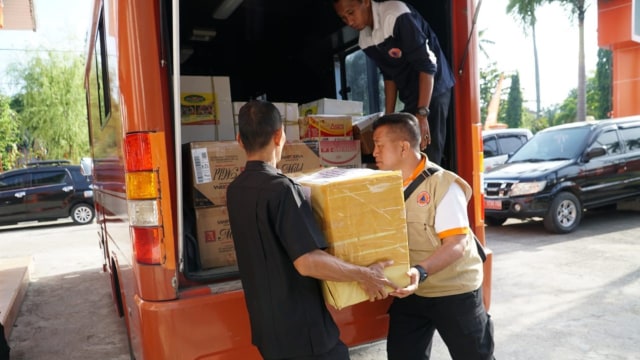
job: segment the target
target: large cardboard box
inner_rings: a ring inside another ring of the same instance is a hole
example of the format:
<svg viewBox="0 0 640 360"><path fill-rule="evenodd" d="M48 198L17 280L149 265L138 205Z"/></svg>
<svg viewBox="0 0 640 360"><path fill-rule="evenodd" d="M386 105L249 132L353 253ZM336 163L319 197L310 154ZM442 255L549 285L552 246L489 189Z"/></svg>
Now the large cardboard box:
<svg viewBox="0 0 640 360"><path fill-rule="evenodd" d="M353 136L354 140L359 140L361 148L361 154L365 155L369 155L373 154L374 147L373 136L373 131L372 126L373 122L384 114L383 112L373 114L359 117L354 117L352 122L353 126Z"/></svg>
<svg viewBox="0 0 640 360"><path fill-rule="evenodd" d="M321 114L305 116L299 119L299 132L301 140L320 140L343 139L351 140L353 135L352 124L352 117L347 115L328 115Z"/></svg>
<svg viewBox="0 0 640 360"><path fill-rule="evenodd" d="M408 285L409 254L401 171L379 171L368 169L355 169L327 168L311 174L296 177L297 181L310 189L311 204L316 218L322 229L329 244L328 252L350 263L365 266L384 260L394 260L394 264L384 269L385 275L396 284L403 287ZM323 293L327 302L338 309L368 300L367 295L356 282L343 282L323 281Z"/></svg>
<svg viewBox="0 0 640 360"><path fill-rule="evenodd" d="M228 212L226 206L221 206L217 207L196 208L196 224L199 255L202 267L204 269L228 266L233 266L237 264L236 256L229 220Z"/></svg>
<svg viewBox="0 0 640 360"><path fill-rule="evenodd" d="M276 167L281 170L284 174L315 171L321 168L321 161L319 155L319 142L299 142L289 142L284 145L281 158Z"/></svg>
<svg viewBox="0 0 640 360"><path fill-rule="evenodd" d="M327 98L323 98L314 101L299 105L299 115L302 117L313 114L343 115L350 115L359 116L363 114L363 102L348 100L340 100Z"/></svg>
<svg viewBox="0 0 640 360"><path fill-rule="evenodd" d="M181 76L181 104L182 142L218 140L234 140L235 136L233 124L233 112L229 77L223 76Z"/></svg>
<svg viewBox="0 0 640 360"><path fill-rule="evenodd" d="M358 168L362 167L362 161L360 141L358 140L324 140L319 142L319 146L320 162L323 167Z"/></svg>
<svg viewBox="0 0 640 360"><path fill-rule="evenodd" d="M184 149L186 166L190 168L187 173L189 182L185 181L185 187L190 183L190 196L195 207L221 206L226 205L226 188L243 170L246 164L246 153L236 141L221 141L219 142L193 142L185 145Z"/></svg>

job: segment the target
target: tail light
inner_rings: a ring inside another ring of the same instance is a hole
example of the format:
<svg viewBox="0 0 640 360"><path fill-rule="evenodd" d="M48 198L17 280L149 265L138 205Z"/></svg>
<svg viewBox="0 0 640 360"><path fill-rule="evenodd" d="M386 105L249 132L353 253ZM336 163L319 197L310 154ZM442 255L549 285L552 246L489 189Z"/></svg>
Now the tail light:
<svg viewBox="0 0 640 360"><path fill-rule="evenodd" d="M152 137L150 132L127 134L125 142L126 190L130 228L136 260L140 263L154 265L161 264L163 259L162 242L163 235L162 230L162 221L160 211L160 190L157 171L158 166L154 163Z"/></svg>

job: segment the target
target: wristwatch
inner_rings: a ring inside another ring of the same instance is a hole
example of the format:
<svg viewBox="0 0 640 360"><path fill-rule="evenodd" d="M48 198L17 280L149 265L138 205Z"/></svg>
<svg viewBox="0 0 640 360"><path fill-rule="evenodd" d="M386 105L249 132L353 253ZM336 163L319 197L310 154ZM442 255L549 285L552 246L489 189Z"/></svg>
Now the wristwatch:
<svg viewBox="0 0 640 360"><path fill-rule="evenodd" d="M430 114L430 111L428 107L424 106L422 107L418 107L417 112L418 115L426 117L427 116Z"/></svg>
<svg viewBox="0 0 640 360"><path fill-rule="evenodd" d="M428 275L428 274L424 268L420 265L415 265L414 267L419 273L419 283L421 283L423 282L427 279Z"/></svg>

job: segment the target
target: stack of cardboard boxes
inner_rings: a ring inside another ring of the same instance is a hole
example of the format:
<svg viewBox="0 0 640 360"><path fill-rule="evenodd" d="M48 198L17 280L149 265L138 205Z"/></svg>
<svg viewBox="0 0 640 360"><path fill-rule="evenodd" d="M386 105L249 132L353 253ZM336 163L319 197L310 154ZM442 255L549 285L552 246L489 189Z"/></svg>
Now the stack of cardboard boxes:
<svg viewBox="0 0 640 360"><path fill-rule="evenodd" d="M201 265L204 270L236 265L235 251L226 206L226 188L243 170L246 163L246 156L242 148L235 140L237 132L237 115L244 102L231 101L229 77L182 76L181 81L183 164L187 174L184 185L188 187L185 200L195 209L197 235ZM283 117L287 139L281 160L276 166L285 174L314 172L326 167L349 168L353 171L362 167L361 159L362 149L359 139L354 139L354 122L362 123L362 102L343 101L332 99L322 99L306 104L279 102L274 103ZM400 208L396 206L394 216L383 216L396 222L389 225L396 237L390 242L370 241L361 246L346 248L347 252L336 252L337 256L356 261L347 253L379 251L381 256L391 256L397 262L393 272L406 272L406 231L404 227L404 205L401 194L401 182L387 174L384 178L390 183L381 187L387 187ZM361 224L353 229L362 232L369 241L376 237L364 230L378 229L377 225L385 223L373 219L369 214L361 204L340 202L335 197L327 197L319 203L326 203L321 207L314 207L316 212L329 211L333 213L337 208L350 209L346 216ZM339 308L362 300L362 293L344 298L341 292L353 292L353 287L334 289L334 285L327 285L327 301ZM370 192L370 196L387 198L388 194L374 192L368 182L369 177L379 182L380 178L369 173L349 180L360 185L360 191ZM368 208L379 210L378 205L388 201L377 198L368 200ZM360 262L377 261L380 257L363 256ZM325 226L328 239L332 242L331 229ZM389 247L403 249L394 254ZM318 220L322 222L324 217L318 215ZM356 132L361 135L361 129L357 127ZM362 192L357 197L366 198ZM355 233L350 233L350 237L357 237ZM388 234L386 229L379 234Z"/></svg>

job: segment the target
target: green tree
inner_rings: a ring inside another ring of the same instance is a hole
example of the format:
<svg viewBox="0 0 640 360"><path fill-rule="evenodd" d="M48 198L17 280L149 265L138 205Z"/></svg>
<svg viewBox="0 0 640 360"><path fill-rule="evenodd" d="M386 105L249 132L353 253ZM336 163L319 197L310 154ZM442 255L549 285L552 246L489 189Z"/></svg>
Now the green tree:
<svg viewBox="0 0 640 360"><path fill-rule="evenodd" d="M89 153L87 120L86 115L85 93L83 85L84 62L80 57L48 52L43 55L39 55L23 64L14 63L9 66L9 73L19 88L19 96L23 107L19 113L19 118L32 146L35 153L41 152L40 157L47 159L69 159L76 162Z"/></svg>
<svg viewBox="0 0 640 360"><path fill-rule="evenodd" d="M536 36L536 27L537 21L536 14L536 10L541 4L543 0L509 0L506 10L507 13L510 14L519 21L523 26L524 33L528 34L530 30L532 40L534 59L534 68L536 92L536 117L539 117L541 112L541 105L539 63Z"/></svg>
<svg viewBox="0 0 640 360"><path fill-rule="evenodd" d="M559 3L570 11L571 19L577 16L579 29L579 37L578 41L579 45L578 64L578 80L576 96L576 115L573 121L581 121L586 119L586 91L587 82L586 77L585 63L584 44L584 21L587 8L585 0L546 0L550 3Z"/></svg>
<svg viewBox="0 0 640 360"><path fill-rule="evenodd" d="M8 170L15 166L16 158L18 151L18 145L20 137L20 130L17 115L10 107L10 98L0 95L0 135L0 162L1 166L0 171Z"/></svg>
<svg viewBox="0 0 640 360"><path fill-rule="evenodd" d="M504 117L505 118L500 121L507 124L509 128L517 128L521 126L522 122L523 99L522 92L520 86L519 73L517 72L511 76L511 83L505 110Z"/></svg>
<svg viewBox="0 0 640 360"><path fill-rule="evenodd" d="M576 121L578 109L578 89L574 88L569 92L568 96L559 107L553 125L557 125L566 123ZM586 83L585 106L585 116L583 120L587 118L587 116L593 116L595 119L599 108L599 98L600 98L597 81L596 77L589 77Z"/></svg>
<svg viewBox="0 0 640 360"><path fill-rule="evenodd" d="M610 118L612 109L612 51L604 49L598 49L598 58L596 70L596 83L597 107L594 112L594 116L598 119Z"/></svg>

